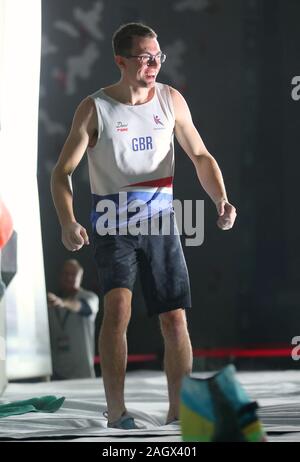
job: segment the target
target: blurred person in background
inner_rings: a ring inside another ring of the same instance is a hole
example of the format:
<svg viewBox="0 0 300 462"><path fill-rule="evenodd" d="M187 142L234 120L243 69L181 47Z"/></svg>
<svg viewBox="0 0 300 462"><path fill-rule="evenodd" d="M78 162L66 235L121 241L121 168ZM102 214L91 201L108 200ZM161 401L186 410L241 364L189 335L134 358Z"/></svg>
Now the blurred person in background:
<svg viewBox="0 0 300 462"><path fill-rule="evenodd" d="M70 379L94 377L94 353L95 319L98 309L99 302L98 297L95 293L84 289L81 286L84 271L82 267L76 259L69 259L64 262L60 275L59 288L57 294L50 292L47 294L53 371L52 380Z"/></svg>

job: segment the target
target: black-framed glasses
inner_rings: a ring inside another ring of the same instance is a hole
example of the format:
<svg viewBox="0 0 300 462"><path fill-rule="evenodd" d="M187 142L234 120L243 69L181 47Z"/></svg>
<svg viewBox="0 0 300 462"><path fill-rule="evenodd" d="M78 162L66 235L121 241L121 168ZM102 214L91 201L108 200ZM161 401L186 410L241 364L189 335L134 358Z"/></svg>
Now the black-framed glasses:
<svg viewBox="0 0 300 462"><path fill-rule="evenodd" d="M154 61L158 62L161 64L165 62L166 58L166 54L162 53L158 53L157 55L153 55L149 53L141 55L127 55L123 57L128 58L137 58L140 63L144 65L145 64L149 65L153 64Z"/></svg>

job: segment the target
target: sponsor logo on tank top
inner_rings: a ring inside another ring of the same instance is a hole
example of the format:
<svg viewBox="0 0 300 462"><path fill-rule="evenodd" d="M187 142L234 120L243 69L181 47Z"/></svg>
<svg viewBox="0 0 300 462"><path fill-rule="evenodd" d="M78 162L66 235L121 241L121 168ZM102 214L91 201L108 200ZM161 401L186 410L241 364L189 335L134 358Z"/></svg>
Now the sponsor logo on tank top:
<svg viewBox="0 0 300 462"><path fill-rule="evenodd" d="M118 132L127 132L128 130L128 124L123 123L120 121L118 121L116 125L116 128Z"/></svg>
<svg viewBox="0 0 300 462"><path fill-rule="evenodd" d="M163 122L161 121L159 116L157 115L153 115L153 118L156 125L156 127L154 127L154 130L158 130L165 129Z"/></svg>

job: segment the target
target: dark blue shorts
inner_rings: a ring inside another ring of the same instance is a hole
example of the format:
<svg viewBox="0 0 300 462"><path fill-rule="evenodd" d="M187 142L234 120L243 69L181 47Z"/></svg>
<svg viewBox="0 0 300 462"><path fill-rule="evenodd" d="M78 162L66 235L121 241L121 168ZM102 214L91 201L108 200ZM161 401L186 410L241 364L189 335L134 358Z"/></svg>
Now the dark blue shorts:
<svg viewBox="0 0 300 462"><path fill-rule="evenodd" d="M138 269L139 269L141 283L149 316L181 308L185 309L191 307L191 301L189 277L179 235L173 230L177 228L175 222L174 214L171 214L171 235L145 235L139 234L135 236L131 235L108 235L101 236L94 234L95 257L98 269L101 289L104 295L113 288L127 288L133 291Z"/></svg>

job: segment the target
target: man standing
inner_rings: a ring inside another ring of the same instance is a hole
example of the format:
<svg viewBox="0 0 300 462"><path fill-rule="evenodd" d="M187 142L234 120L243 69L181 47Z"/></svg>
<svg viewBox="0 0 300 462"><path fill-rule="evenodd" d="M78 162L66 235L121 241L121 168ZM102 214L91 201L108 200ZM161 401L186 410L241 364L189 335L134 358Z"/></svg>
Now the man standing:
<svg viewBox="0 0 300 462"><path fill-rule="evenodd" d="M188 274L174 218L172 206L172 183L174 171L174 157L173 134L194 164L201 184L216 205L219 217L217 223L221 229L230 229L233 225L236 215L235 209L228 201L221 173L216 161L208 152L192 121L189 109L182 95L171 87L156 82L157 76L166 56L160 49L156 33L144 24L130 23L120 27L113 36L114 59L122 74L119 82L98 91L81 102L75 114L72 127L52 176L52 194L62 229L62 240L67 249L76 251L89 242L86 231L76 220L73 211L70 177L87 149L93 205L92 221L96 260L104 296L104 314L99 341L101 364L108 409L108 426L118 428L137 428L133 418L127 413L124 400L124 386L127 357L126 331L130 319L132 292L138 266L149 315L158 314L165 346L165 369L168 381L169 403L167 423L178 419L179 395L182 377L192 370L192 350L184 311L191 306ZM138 216L141 225L168 216L172 225L170 234L156 235L129 233ZM115 214L104 214L111 203L115 204Z"/></svg>
<svg viewBox="0 0 300 462"><path fill-rule="evenodd" d="M59 290L56 294L48 292L47 296L48 300L48 306L53 372L53 380L67 379L88 378L95 376L94 367L94 344L95 318L98 310L99 302L97 295L82 288L81 284L83 276L83 268L76 259L69 259L64 262L60 275Z"/></svg>

